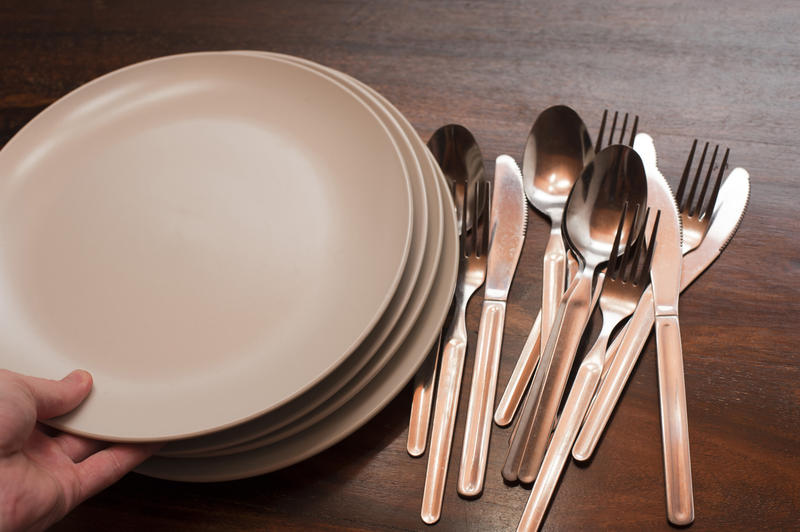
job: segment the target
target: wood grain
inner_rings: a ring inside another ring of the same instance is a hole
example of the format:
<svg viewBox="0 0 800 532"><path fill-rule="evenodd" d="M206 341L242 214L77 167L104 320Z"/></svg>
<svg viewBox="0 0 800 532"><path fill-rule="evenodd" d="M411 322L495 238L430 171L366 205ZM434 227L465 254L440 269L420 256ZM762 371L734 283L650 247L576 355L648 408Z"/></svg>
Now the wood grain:
<svg viewBox="0 0 800 532"><path fill-rule="evenodd" d="M604 107L640 114L640 129L654 136L662 170L675 184L693 137L730 146L732 165L748 168L753 179L750 206L736 237L718 261L680 299L696 510L695 530L800 529L800 324L800 251L796 205L800 123L800 14L796 2L731 0L727 3L545 0L538 2L449 1L368 2L364 1L111 2L7 0L0 5L0 145L47 105L98 75L147 58L198 50L260 49L299 55L347 72L379 90L404 112L425 140L439 125L457 121L474 131L492 172L494 158L503 152L520 159L528 130L538 111L560 102L574 107L595 133ZM422 530L419 513L426 460L407 457L405 445L410 396L408 389L366 426L327 452L286 470L243 481L206 485L173 483L132 475L73 511L56 530ZM607 529L624 530L669 530L665 517L654 343L651 338L592 461L587 467L568 466L545 521L545 530ZM494 427L486 489L480 499L466 502L455 494L456 471L451 470L439 530L467 531L508 530L515 528L529 491L502 483L499 472L510 432ZM541 293L541 254L547 238L547 221L533 212L520 268L510 295L498 394L502 391L538 309ZM470 356L474 353L480 306L478 297L469 308ZM463 397L453 453L460 453L466 401ZM471 357L462 389L469 390Z"/></svg>

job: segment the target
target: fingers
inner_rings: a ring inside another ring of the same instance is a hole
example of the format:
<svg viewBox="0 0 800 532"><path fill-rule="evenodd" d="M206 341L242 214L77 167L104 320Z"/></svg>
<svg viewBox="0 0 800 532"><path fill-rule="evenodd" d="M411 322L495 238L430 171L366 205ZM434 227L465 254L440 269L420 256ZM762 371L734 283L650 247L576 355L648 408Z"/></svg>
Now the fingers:
<svg viewBox="0 0 800 532"><path fill-rule="evenodd" d="M5 370L0 370L0 456L18 451L35 428L37 419L44 419L65 413L75 408L88 394L92 385L91 375L84 371L74 371L62 380L58 381L25 376Z"/></svg>
<svg viewBox="0 0 800 532"><path fill-rule="evenodd" d="M66 456L76 463L80 462L109 445L109 443L81 437L66 433L62 433L55 436L53 439L60 447Z"/></svg>
<svg viewBox="0 0 800 532"><path fill-rule="evenodd" d="M163 444L158 443L154 444L115 444L90 456L75 466L80 480L81 491L78 497L77 504L94 495L114 483L158 450Z"/></svg>
<svg viewBox="0 0 800 532"><path fill-rule="evenodd" d="M20 381L29 391L35 402L37 419L46 419L67 413L75 408L84 400L91 390L92 384L92 377L88 372L81 370L75 370L59 381L26 376L20 376Z"/></svg>

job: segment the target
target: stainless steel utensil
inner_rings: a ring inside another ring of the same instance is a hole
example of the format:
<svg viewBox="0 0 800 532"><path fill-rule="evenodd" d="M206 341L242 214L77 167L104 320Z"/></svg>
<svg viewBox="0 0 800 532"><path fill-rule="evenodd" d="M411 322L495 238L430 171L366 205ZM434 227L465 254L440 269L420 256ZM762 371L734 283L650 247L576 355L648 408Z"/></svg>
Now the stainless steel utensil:
<svg viewBox="0 0 800 532"><path fill-rule="evenodd" d="M608 367L573 448L572 454L575 459L581 461L589 459L593 453L653 326L654 316L651 290L647 289L629 322L610 347L608 357L611 362ZM749 197L749 174L743 168L734 168L722 183L713 209L705 212L711 212L708 230L695 249L688 253L686 238L682 249L684 253L681 277L681 290L685 290L700 274L707 269L725 248L737 229L746 209ZM655 148L651 137L645 134L638 134L635 143L635 148L643 160L647 173L660 173L657 168Z"/></svg>
<svg viewBox="0 0 800 532"><path fill-rule="evenodd" d="M536 120L550 127L542 131L534 125L526 146L526 156L523 171L529 201L536 206L531 196L534 191L540 171L548 176L545 181L565 182L573 177L564 170L576 168L579 141L582 146L583 164L574 178L604 144L604 135L609 111L604 111L597 139L593 149L584 124L571 109L558 106L547 110ZM544 330L542 324L544 320L540 311L526 341L495 413L495 421L500 427L510 424L532 377L544 345L540 338L548 338L550 329ZM548 273L548 265L553 265L562 260L558 246L552 243L554 231L560 233L560 224L553 223L545 259L544 273ZM619 132L618 142L623 143L627 131L628 113L624 115L621 127L617 130L619 112L615 112L606 145L613 143L615 136ZM567 259L570 284L578 272L577 263L569 252ZM638 116L634 116L629 143L632 147L638 125ZM543 287L543 297L552 297L554 290L548 290ZM529 162L532 158L536 160L536 171L525 171L533 165ZM562 212L556 212L557 218L561 220ZM539 390L532 390L533 395L539 395ZM542 150L543 154L539 156L536 150ZM542 142L537 142L538 137L543 137ZM542 117L550 117L546 122ZM569 110L562 113L561 108ZM555 126L547 122L556 122ZM535 155L528 156L529 151Z"/></svg>
<svg viewBox="0 0 800 532"><path fill-rule="evenodd" d="M565 211L564 228L565 239L581 266L579 274L562 298L557 319L531 386L531 392L540 388L540 395L529 393L513 435L502 473L508 481L533 482L542 461L576 351L591 310L592 284L595 272L610 256L618 220L625 202L645 204L647 196L644 170L639 156L628 146L612 145L598 153L593 162L586 167L571 191ZM634 213L628 211L625 227L632 227Z"/></svg>
<svg viewBox="0 0 800 532"><path fill-rule="evenodd" d="M470 183L462 182L456 187L454 196L463 206L460 211L460 248L461 255L456 289L453 315L444 335L441 364L436 395L430 447L421 512L422 520L429 524L435 523L441 515L442 501L448 466L467 345L465 314L468 301L485 280L489 237L489 225L491 185L482 174L476 181Z"/></svg>
<svg viewBox="0 0 800 532"><path fill-rule="evenodd" d="M559 300L564 291L566 271L566 251L561 233L561 225L563 210L572 187L585 166L593 158L592 145L586 126L576 112L567 106L560 105L547 108L538 116L529 133L523 157L523 170L525 194L532 205L551 220L551 233L545 249L543 264L543 281L541 315L541 336L548 338Z"/></svg>
<svg viewBox="0 0 800 532"><path fill-rule="evenodd" d="M491 227L485 290L475 358L461 461L459 472L458 492L466 496L476 496L482 491L488 454L489 441L503 333L507 297L524 241L527 218L527 207L523 190L522 175L511 156L501 155L496 160L491 213Z"/></svg>
<svg viewBox="0 0 800 532"><path fill-rule="evenodd" d="M662 437L664 458L667 516L670 522L679 525L686 525L694 521L693 493L687 411L678 308L682 264L681 241L681 230L677 206L673 205L673 209L663 209L664 221L658 233L658 244L651 273L658 368ZM706 143L688 196L684 196L697 143L695 139L675 198L680 204L684 219L689 221L689 231L698 243L704 236L710 221L710 215L718 193L728 154L726 151L709 203L703 204L718 150L716 146L700 195L695 203L695 195L708 147ZM661 194L672 199L671 192L663 179L658 179L657 183L661 186Z"/></svg>
<svg viewBox="0 0 800 532"><path fill-rule="evenodd" d="M605 359L608 338L614 328L634 311L644 289L649 283L650 264L653 252L654 240L651 236L649 248L645 250L645 234L649 210L639 233L630 232L623 254L616 258L625 216L621 217L613 249L605 275L599 299L602 321L601 331L595 343L585 356L577 372L571 389L557 424L517 530L535 530L539 528L569 454L573 443L600 378ZM658 214L651 230L654 237L658 228Z"/></svg>
<svg viewBox="0 0 800 532"><path fill-rule="evenodd" d="M466 211L466 225L462 221L464 210L466 190L485 177L483 158L477 143L472 134L465 127L455 124L450 124L441 127L434 132L428 142L428 147L442 170L447 180L456 206L459 235L463 232L466 226L472 227L474 214ZM426 361L415 377L414 388L407 444L407 452L413 456L419 456L425 452L435 382L442 341L441 335L439 340Z"/></svg>

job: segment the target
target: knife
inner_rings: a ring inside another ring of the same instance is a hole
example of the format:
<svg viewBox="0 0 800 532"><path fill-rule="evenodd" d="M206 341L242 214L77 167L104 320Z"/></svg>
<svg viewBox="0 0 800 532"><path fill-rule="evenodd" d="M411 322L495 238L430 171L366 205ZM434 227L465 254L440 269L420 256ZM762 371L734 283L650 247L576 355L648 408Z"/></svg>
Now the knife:
<svg viewBox="0 0 800 532"><path fill-rule="evenodd" d="M592 455L649 335L654 321L652 292L649 288L643 295L637 308L626 327L617 337L609 349L608 359L612 361L603 378L572 451L573 457L579 461L588 460ZM742 168L734 168L727 177L720 188L717 204L712 215L708 232L698 247L684 256L681 278L681 290L685 290L695 279L707 269L722 252L737 230L747 206L750 187L748 172ZM646 173L657 171L655 150L652 138L645 134L638 134L634 146L645 164Z"/></svg>
<svg viewBox="0 0 800 532"><path fill-rule="evenodd" d="M490 236L484 297L473 372L459 476L458 492L465 496L477 496L482 490L484 481L502 341L507 297L523 246L527 219L527 207L521 174L512 157L505 155L497 157L493 187L490 223Z"/></svg>
<svg viewBox="0 0 800 532"><path fill-rule="evenodd" d="M681 244L682 240L680 219L672 191L659 171L646 172L651 209L659 209L662 214L655 245L651 269L651 284L654 311L663 451L665 475L667 518L676 525L686 525L694 520L693 495L686 402L678 308L682 262Z"/></svg>

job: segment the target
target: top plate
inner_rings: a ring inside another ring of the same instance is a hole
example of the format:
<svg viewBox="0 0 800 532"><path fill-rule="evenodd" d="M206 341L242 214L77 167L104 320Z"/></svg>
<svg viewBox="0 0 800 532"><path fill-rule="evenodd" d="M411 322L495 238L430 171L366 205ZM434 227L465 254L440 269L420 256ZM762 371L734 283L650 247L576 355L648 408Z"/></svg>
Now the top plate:
<svg viewBox="0 0 800 532"><path fill-rule="evenodd" d="M20 131L0 153L0 367L54 379L78 366L90 370L96 387L83 406L54 424L73 432L109 440L145 441L187 437L223 428L269 411L309 388L336 367L369 333L390 300L401 277L409 251L413 215L409 177L393 139L381 121L345 87L303 66L241 55L206 53L167 57L134 65L97 79L59 100Z"/></svg>

